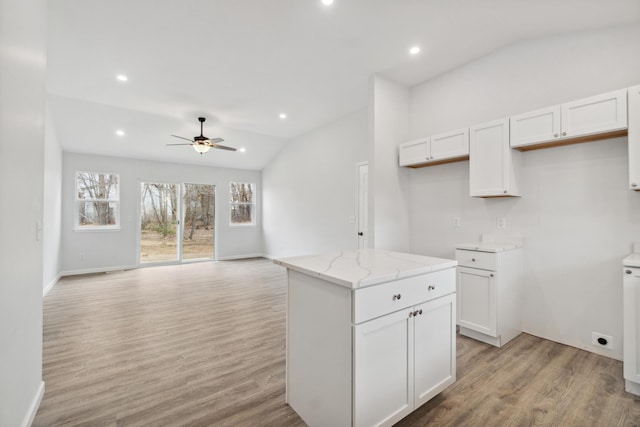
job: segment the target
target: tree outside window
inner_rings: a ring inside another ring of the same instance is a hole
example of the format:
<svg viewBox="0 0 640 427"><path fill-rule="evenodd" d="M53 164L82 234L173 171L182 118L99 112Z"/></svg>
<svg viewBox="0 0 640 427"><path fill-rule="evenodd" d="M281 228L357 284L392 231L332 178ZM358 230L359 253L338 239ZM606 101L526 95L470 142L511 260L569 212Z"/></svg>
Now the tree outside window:
<svg viewBox="0 0 640 427"><path fill-rule="evenodd" d="M255 183L246 183L230 182L230 221L231 225L255 225Z"/></svg>
<svg viewBox="0 0 640 427"><path fill-rule="evenodd" d="M119 175L108 173L86 172L76 172L76 229L84 229L119 228Z"/></svg>

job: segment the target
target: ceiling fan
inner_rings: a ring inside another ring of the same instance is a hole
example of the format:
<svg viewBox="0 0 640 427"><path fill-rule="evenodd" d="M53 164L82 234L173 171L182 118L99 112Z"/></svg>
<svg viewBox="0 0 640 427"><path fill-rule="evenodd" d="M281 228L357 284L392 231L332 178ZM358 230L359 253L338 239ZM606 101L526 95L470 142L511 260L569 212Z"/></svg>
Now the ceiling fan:
<svg viewBox="0 0 640 427"><path fill-rule="evenodd" d="M198 117L201 127L201 132L199 136L196 136L192 139L187 138L175 135L171 135L171 136L185 140L190 141L190 143L170 144L165 144L168 146L187 145L191 145L195 151L201 154L208 152L210 148L213 148L231 151L236 151L236 148L226 146L218 144L223 141L225 141L221 138L213 138L211 139L203 135L203 123L207 120L203 117Z"/></svg>

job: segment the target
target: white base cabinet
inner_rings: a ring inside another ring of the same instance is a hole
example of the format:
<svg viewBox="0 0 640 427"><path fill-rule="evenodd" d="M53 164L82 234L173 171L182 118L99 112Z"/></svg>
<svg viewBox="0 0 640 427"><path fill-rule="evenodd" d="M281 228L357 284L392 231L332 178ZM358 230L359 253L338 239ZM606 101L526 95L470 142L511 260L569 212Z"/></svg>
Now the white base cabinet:
<svg viewBox="0 0 640 427"><path fill-rule="evenodd" d="M623 369L625 381L625 390L636 395L640 395L640 268L636 267L625 267L623 273L623 340L624 344L623 355Z"/></svg>
<svg viewBox="0 0 640 427"><path fill-rule="evenodd" d="M354 290L293 270L288 271L287 352L287 403L311 426L391 426L454 382L456 378L455 341L456 300L455 293L455 267L443 270Z"/></svg>
<svg viewBox="0 0 640 427"><path fill-rule="evenodd" d="M456 259L459 263L457 275L457 322L460 327L460 334L498 347L502 346L521 333L522 329L520 316L523 272L522 248L517 248L511 250L496 252L487 252L480 250L456 250Z"/></svg>

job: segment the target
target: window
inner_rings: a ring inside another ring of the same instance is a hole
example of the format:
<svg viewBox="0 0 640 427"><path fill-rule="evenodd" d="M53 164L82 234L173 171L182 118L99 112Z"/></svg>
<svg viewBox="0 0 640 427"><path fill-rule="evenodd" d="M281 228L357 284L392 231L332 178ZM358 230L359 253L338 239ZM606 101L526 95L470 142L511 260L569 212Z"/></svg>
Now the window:
<svg viewBox="0 0 640 427"><path fill-rule="evenodd" d="M255 184L251 183L244 183L230 182L230 221L231 225L255 225Z"/></svg>
<svg viewBox="0 0 640 427"><path fill-rule="evenodd" d="M76 216L75 229L115 229L119 228L119 175L108 173L86 172L76 172Z"/></svg>

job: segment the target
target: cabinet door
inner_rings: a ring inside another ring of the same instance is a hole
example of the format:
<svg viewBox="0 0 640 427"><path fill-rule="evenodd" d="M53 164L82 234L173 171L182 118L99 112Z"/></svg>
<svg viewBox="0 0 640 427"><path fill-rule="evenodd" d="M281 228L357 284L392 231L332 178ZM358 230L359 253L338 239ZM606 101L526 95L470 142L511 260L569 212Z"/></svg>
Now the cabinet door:
<svg viewBox="0 0 640 427"><path fill-rule="evenodd" d="M418 407L432 398L454 382L456 378L456 361L455 294L449 294L416 307L415 311L419 312L414 318L414 407Z"/></svg>
<svg viewBox="0 0 640 427"><path fill-rule="evenodd" d="M413 374L412 370L413 348L412 332L413 326L412 318L408 317L411 310L406 309L354 326L354 426L359 427L366 427L382 425L393 425L413 410Z"/></svg>
<svg viewBox="0 0 640 427"><path fill-rule="evenodd" d="M435 135L431 137L430 160L434 161L469 156L469 136L468 129L466 128Z"/></svg>
<svg viewBox="0 0 640 427"><path fill-rule="evenodd" d="M458 267L457 294L457 303L458 325L493 337L497 337L497 307L496 274L495 272L470 268Z"/></svg>
<svg viewBox="0 0 640 427"><path fill-rule="evenodd" d="M582 136L624 129L627 127L627 89L616 91L579 100L567 103L561 106L562 114L562 137L568 137Z"/></svg>
<svg viewBox="0 0 640 427"><path fill-rule="evenodd" d="M640 190L640 86L636 86L629 89L628 94L628 111L629 115L628 120L628 140L629 162L629 181L630 188L637 191Z"/></svg>
<svg viewBox="0 0 640 427"><path fill-rule="evenodd" d="M430 138L423 138L403 143L399 145L399 166L407 166L424 163L429 160L430 154Z"/></svg>
<svg viewBox="0 0 640 427"><path fill-rule="evenodd" d="M623 336L624 348L623 353L624 365L624 379L640 384L640 327L639 323L640 319L640 269L634 268L625 268L623 276Z"/></svg>
<svg viewBox="0 0 640 427"><path fill-rule="evenodd" d="M472 197L490 197L516 195L511 189L512 184L511 179L513 165L512 160L512 155L509 143L509 119L503 119L496 121L471 127L470 132L470 193Z"/></svg>
<svg viewBox="0 0 640 427"><path fill-rule="evenodd" d="M511 117L510 120L510 144L512 148L524 147L545 142L550 142L560 137L561 127L560 121L561 115L560 110L560 106L555 106Z"/></svg>

